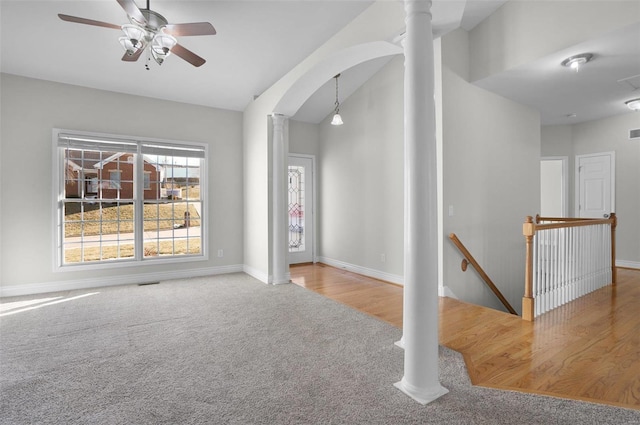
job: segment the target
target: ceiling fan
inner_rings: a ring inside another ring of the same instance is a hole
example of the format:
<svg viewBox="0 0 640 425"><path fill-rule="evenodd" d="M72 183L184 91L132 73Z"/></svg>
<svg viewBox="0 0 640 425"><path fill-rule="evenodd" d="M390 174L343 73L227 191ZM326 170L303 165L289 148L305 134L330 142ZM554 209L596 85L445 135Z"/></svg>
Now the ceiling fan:
<svg viewBox="0 0 640 425"><path fill-rule="evenodd" d="M124 36L118 38L125 51L122 61L136 62L145 50L147 53L147 63L151 57L160 65L172 53L196 67L203 65L206 61L201 57L179 44L175 37L180 36L215 35L216 31L210 22L171 24L160 14L150 9L148 0L145 9L139 9L133 0L116 0L126 12L130 23L123 25L117 25L99 21L62 14L57 15L64 21L96 26L120 30L124 31ZM149 69L148 63L144 66Z"/></svg>

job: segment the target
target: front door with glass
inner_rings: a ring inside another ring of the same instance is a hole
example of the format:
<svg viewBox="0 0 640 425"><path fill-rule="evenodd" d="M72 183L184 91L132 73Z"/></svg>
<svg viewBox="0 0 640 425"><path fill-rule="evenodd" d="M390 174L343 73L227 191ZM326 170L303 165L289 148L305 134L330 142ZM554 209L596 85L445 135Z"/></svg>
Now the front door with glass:
<svg viewBox="0 0 640 425"><path fill-rule="evenodd" d="M310 262L314 261L313 249L314 245L313 194L313 157L290 155L289 159L288 176L288 207L289 223L288 230L289 252L289 263L293 264Z"/></svg>

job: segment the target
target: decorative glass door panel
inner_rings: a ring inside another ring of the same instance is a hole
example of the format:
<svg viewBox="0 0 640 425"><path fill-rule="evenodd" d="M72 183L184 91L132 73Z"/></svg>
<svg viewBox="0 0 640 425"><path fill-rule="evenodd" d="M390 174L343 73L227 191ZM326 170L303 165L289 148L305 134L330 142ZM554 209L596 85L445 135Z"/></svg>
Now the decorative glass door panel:
<svg viewBox="0 0 640 425"><path fill-rule="evenodd" d="M312 172L313 162L312 158L296 156L289 156L288 179L288 214L289 218L288 235L288 241L290 257L290 263L313 262L313 210L312 206L313 200L313 176Z"/></svg>

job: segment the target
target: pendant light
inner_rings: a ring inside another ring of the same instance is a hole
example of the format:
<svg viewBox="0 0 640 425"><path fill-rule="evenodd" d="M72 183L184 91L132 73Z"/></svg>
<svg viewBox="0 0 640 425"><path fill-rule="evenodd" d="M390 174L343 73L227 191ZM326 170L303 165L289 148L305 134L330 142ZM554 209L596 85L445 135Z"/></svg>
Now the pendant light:
<svg viewBox="0 0 640 425"><path fill-rule="evenodd" d="M334 111L334 115L331 124L336 126L344 124L343 123L343 121L339 113L339 109L338 88L338 79L340 76L340 74L338 74L333 78L335 78L336 92L336 97Z"/></svg>

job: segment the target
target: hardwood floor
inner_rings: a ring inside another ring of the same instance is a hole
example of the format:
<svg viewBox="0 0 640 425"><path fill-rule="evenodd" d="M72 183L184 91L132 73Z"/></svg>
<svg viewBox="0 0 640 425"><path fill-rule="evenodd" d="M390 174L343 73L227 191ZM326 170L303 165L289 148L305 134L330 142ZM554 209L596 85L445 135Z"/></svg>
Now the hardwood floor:
<svg viewBox="0 0 640 425"><path fill-rule="evenodd" d="M448 298L439 298L439 333L440 343L463 354L471 380L474 385L542 394L607 404L640 410L640 270L618 269L618 284L614 287L603 288L529 322L510 314ZM376 317L398 327L402 328L402 287L321 264L291 266L292 282Z"/></svg>

